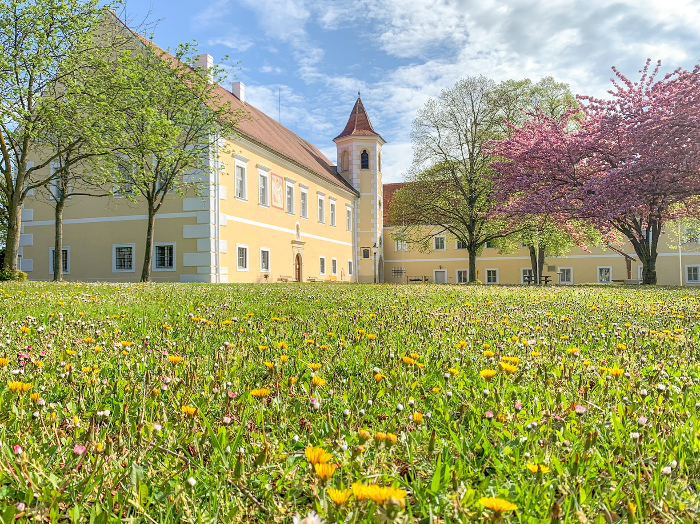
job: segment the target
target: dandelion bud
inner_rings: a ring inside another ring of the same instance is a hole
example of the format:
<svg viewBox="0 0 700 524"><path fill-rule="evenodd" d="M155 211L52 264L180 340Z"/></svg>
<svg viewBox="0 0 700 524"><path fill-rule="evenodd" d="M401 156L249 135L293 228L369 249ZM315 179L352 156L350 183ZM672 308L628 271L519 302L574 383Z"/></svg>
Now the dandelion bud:
<svg viewBox="0 0 700 524"><path fill-rule="evenodd" d="M398 413L402 412L404 408L402 404L398 403L396 407L396 412Z"/></svg>
<svg viewBox="0 0 700 524"><path fill-rule="evenodd" d="M640 395L643 399L644 398L648 396L648 391L645 389L641 389L640 391Z"/></svg>
<svg viewBox="0 0 700 524"><path fill-rule="evenodd" d="M446 394L447 398L450 399L452 398L453 394L451 391L447 391Z"/></svg>
<svg viewBox="0 0 700 524"><path fill-rule="evenodd" d="M638 441L640 438L640 433L638 432L632 432L631 431L630 436L633 441Z"/></svg>
<svg viewBox="0 0 700 524"><path fill-rule="evenodd" d="M365 411L364 409L360 409L358 413L359 413L360 416L364 416L365 415Z"/></svg>
<svg viewBox="0 0 700 524"><path fill-rule="evenodd" d="M524 458L529 459L531 455L529 452L525 452L527 453L524 453Z"/></svg>
<svg viewBox="0 0 700 524"><path fill-rule="evenodd" d="M381 372L379 371L381 371L379 367L374 367L373 370L374 374L377 374Z"/></svg>
<svg viewBox="0 0 700 524"><path fill-rule="evenodd" d="M415 401L412 397L410 400L409 398L408 405L410 406L414 406L415 402Z"/></svg>
<svg viewBox="0 0 700 524"><path fill-rule="evenodd" d="M367 401L367 405L371 407L373 405L373 401L371 399Z"/></svg>
<svg viewBox="0 0 700 524"><path fill-rule="evenodd" d="M224 424L228 424L227 425L231 423L231 418L227 416L224 416L222 420Z"/></svg>
<svg viewBox="0 0 700 524"><path fill-rule="evenodd" d="M661 473L668 476L671 475L672 469L668 466L664 466L666 467L662 468Z"/></svg>
<svg viewBox="0 0 700 524"><path fill-rule="evenodd" d="M674 458L669 464L669 466L672 468L670 469L675 469L677 466L677 462Z"/></svg>
<svg viewBox="0 0 700 524"><path fill-rule="evenodd" d="M344 412L342 412L345 417L348 417L350 414L350 410L346 408L346 409L342 411Z"/></svg>
<svg viewBox="0 0 700 524"><path fill-rule="evenodd" d="M24 502L20 502L15 505L18 512L22 512L25 511L26 507L26 505Z"/></svg>
<svg viewBox="0 0 700 524"><path fill-rule="evenodd" d="M187 483L192 487L194 487L196 483L196 481L193 477L189 477L187 480Z"/></svg>
<svg viewBox="0 0 700 524"><path fill-rule="evenodd" d="M299 437L298 435L294 435L292 438L292 439L295 443L299 441Z"/></svg>

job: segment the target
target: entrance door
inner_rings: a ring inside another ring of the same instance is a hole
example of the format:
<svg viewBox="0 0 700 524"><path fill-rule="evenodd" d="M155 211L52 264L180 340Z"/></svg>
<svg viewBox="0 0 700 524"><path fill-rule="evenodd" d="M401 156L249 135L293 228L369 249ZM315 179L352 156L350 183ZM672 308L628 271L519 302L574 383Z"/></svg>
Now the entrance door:
<svg viewBox="0 0 700 524"><path fill-rule="evenodd" d="M294 274L296 283L297 282L301 282L302 280L302 262L301 255L297 254L295 258L295 274Z"/></svg>
<svg viewBox="0 0 700 524"><path fill-rule="evenodd" d="M434 270L434 283L437 284L446 284L447 282L447 270Z"/></svg>

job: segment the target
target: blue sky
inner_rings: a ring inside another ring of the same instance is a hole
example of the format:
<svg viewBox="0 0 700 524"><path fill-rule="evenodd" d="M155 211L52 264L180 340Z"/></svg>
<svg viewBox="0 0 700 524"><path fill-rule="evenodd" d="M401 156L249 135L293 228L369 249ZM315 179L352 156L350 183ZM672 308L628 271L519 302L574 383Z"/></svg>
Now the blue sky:
<svg viewBox="0 0 700 524"><path fill-rule="evenodd" d="M127 17L135 26L149 13L150 21L159 20L154 40L162 48L197 39L200 53L209 53L218 61L226 54L241 65L236 77L246 85L246 100L276 119L278 115L278 92L281 96L280 122L322 150L335 163L336 157L333 139L344 127L359 90L375 129L389 142L384 149L384 182L401 181L412 160L410 134L412 119L426 101L465 76L484 75L498 80L530 78L534 81L548 75L569 84L575 93L605 96L614 65L634 80L647 58L661 59L666 70L678 67L691 68L700 61L700 3L691 0L554 0L548 1L432 0L128 0Z"/></svg>

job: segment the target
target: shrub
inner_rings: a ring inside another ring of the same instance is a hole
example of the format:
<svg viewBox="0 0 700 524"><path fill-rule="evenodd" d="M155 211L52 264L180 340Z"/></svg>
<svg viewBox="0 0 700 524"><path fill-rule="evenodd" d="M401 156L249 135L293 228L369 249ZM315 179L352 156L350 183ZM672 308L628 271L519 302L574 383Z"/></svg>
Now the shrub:
<svg viewBox="0 0 700 524"><path fill-rule="evenodd" d="M27 277L26 273L20 270L14 271L10 269L0 269L0 281L25 281Z"/></svg>

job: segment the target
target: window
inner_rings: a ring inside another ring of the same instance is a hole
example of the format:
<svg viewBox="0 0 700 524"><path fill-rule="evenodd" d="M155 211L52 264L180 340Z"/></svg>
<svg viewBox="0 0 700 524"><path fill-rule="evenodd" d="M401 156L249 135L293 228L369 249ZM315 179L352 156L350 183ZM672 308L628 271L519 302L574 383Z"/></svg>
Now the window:
<svg viewBox="0 0 700 524"><path fill-rule="evenodd" d="M55 177L55 173L61 168L61 164L58 162L51 162L50 167L50 174L52 178L50 184L50 190L52 195L57 202L63 199L62 188L63 184L61 179L66 175L60 175L57 177ZM70 193L70 186L67 191Z"/></svg>
<svg viewBox="0 0 700 524"><path fill-rule="evenodd" d="M324 197L319 195L318 200L318 222L320 223L324 223L325 221L325 211L324 207L325 201Z"/></svg>
<svg viewBox="0 0 700 524"><path fill-rule="evenodd" d="M485 243L485 247L488 248L495 248L495 245L493 241L488 241Z"/></svg>
<svg viewBox="0 0 700 524"><path fill-rule="evenodd" d="M467 243L461 240L457 240L456 243L456 249L458 250L462 250L467 249Z"/></svg>
<svg viewBox="0 0 700 524"><path fill-rule="evenodd" d="M521 268L521 283L524 284L529 283L533 283L532 278L534 274L532 268Z"/></svg>
<svg viewBox="0 0 700 524"><path fill-rule="evenodd" d="M344 150L342 154L341 171L347 171L349 168L349 162L348 151Z"/></svg>
<svg viewBox="0 0 700 524"><path fill-rule="evenodd" d="M486 284L498 284L498 269L487 269L485 270L486 276Z"/></svg>
<svg viewBox="0 0 700 524"><path fill-rule="evenodd" d="M320 275L325 275L326 273L325 257L320 257L319 260L319 271Z"/></svg>
<svg viewBox="0 0 700 524"><path fill-rule="evenodd" d="M369 169L369 156L367 150L363 150L361 154L361 169Z"/></svg>
<svg viewBox="0 0 700 524"><path fill-rule="evenodd" d="M260 248L260 272L270 272L270 252L269 248Z"/></svg>
<svg viewBox="0 0 700 524"><path fill-rule="evenodd" d="M352 276L353 272L353 262L350 260L348 260L348 275L351 276Z"/></svg>
<svg viewBox="0 0 700 524"><path fill-rule="evenodd" d="M290 182L286 182L286 212L290 214L294 214L295 210L294 209L294 184Z"/></svg>
<svg viewBox="0 0 700 524"><path fill-rule="evenodd" d="M62 247L62 274L70 274L70 247ZM54 258L55 248L49 248L49 274L54 274Z"/></svg>
<svg viewBox="0 0 700 524"><path fill-rule="evenodd" d="M264 172L259 172L259 205L265 206L269 206L269 177L268 173ZM238 198L238 182L236 188L236 195Z"/></svg>
<svg viewBox="0 0 700 524"><path fill-rule="evenodd" d="M612 267L597 267L598 279L598 283L606 283L608 284L612 282Z"/></svg>
<svg viewBox="0 0 700 524"><path fill-rule="evenodd" d="M336 204L337 203L332 200L330 202L330 223L331 227L336 227Z"/></svg>
<svg viewBox="0 0 700 524"><path fill-rule="evenodd" d="M133 179L134 165L125 157L120 157L117 161L116 167L117 171L116 175L117 183L113 191L116 196L125 196L134 194Z"/></svg>
<svg viewBox="0 0 700 524"><path fill-rule="evenodd" d="M640 265L638 267L638 278L639 280L643 280L643 267L644 266Z"/></svg>
<svg viewBox="0 0 700 524"><path fill-rule="evenodd" d="M237 271L248 271L248 246L244 245L237 245Z"/></svg>
<svg viewBox="0 0 700 524"><path fill-rule="evenodd" d="M395 278L399 278L404 277L406 276L406 272L405 268L397 267L393 268L392 269L392 277Z"/></svg>
<svg viewBox="0 0 700 524"><path fill-rule="evenodd" d="M135 244L115 244L113 247L113 272L134 272L134 258Z"/></svg>
<svg viewBox="0 0 700 524"><path fill-rule="evenodd" d="M569 285L573 284L573 268L560 268L558 273L559 277L559 284L565 285Z"/></svg>
<svg viewBox="0 0 700 524"><path fill-rule="evenodd" d="M693 228L686 227L684 233L684 243L691 243L695 244L700 243L700 237L699 233L700 233L697 229Z"/></svg>
<svg viewBox="0 0 700 524"><path fill-rule="evenodd" d="M346 230L348 231L352 231L352 210L350 207L346 207Z"/></svg>
<svg viewBox="0 0 700 524"><path fill-rule="evenodd" d="M395 243L395 251L398 252L403 252L407 251L407 241L400 240L396 240Z"/></svg>
<svg viewBox="0 0 700 524"><path fill-rule="evenodd" d="M302 218L308 218L308 191L304 188L300 188L300 213Z"/></svg>
<svg viewBox="0 0 700 524"><path fill-rule="evenodd" d="M337 259L333 258L331 260L331 274L333 275L337 275Z"/></svg>
<svg viewBox="0 0 700 524"><path fill-rule="evenodd" d="M378 153L378 171L381 172L382 168L382 157L381 153Z"/></svg>
<svg viewBox="0 0 700 524"><path fill-rule="evenodd" d="M687 282L692 283L696 283L700 282L700 266L694 265L696 266L686 266L686 276Z"/></svg>
<svg viewBox="0 0 700 524"><path fill-rule="evenodd" d="M153 271L175 271L175 243L154 243L153 264Z"/></svg>
<svg viewBox="0 0 700 524"><path fill-rule="evenodd" d="M370 258L370 249L366 248L365 247L362 251L362 254L363 258L368 259Z"/></svg>
<svg viewBox="0 0 700 524"><path fill-rule="evenodd" d="M433 238L434 242L433 243L433 247L435 251L441 250L445 250L446 249L445 244L445 237L443 236L437 236Z"/></svg>
<svg viewBox="0 0 700 524"><path fill-rule="evenodd" d="M237 164L235 168L235 197L243 200L247 199L246 182L246 167Z"/></svg>
<svg viewBox="0 0 700 524"><path fill-rule="evenodd" d="M458 269L457 272L457 282L458 284L467 283L468 281L468 270L466 269Z"/></svg>

